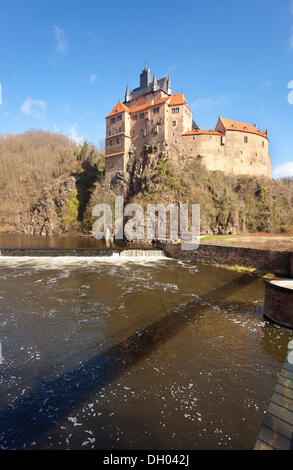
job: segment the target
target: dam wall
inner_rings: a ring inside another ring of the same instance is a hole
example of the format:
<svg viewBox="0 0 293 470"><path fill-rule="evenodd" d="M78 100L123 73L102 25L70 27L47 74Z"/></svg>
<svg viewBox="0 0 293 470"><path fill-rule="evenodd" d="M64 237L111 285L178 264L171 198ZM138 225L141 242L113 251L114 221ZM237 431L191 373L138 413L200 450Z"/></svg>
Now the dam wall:
<svg viewBox="0 0 293 470"><path fill-rule="evenodd" d="M119 255L119 250L110 250L98 248L35 248L0 248L0 256L11 256L20 257L24 256L29 257L47 257L68 256L75 257L73 256L87 257L108 256Z"/></svg>
<svg viewBox="0 0 293 470"><path fill-rule="evenodd" d="M93 248L13 248L0 248L0 256L33 257L44 256L42 257L71 256L89 257L116 256L160 256L163 254L153 250L160 250L165 253L167 257L214 265L239 266L258 270L264 273L272 273L278 276L285 277L293 277L293 252L283 251L277 251L214 245L200 245L198 249L194 250L182 250L181 244L174 244L158 241L150 248L141 244L132 248L126 247L119 249Z"/></svg>
<svg viewBox="0 0 293 470"><path fill-rule="evenodd" d="M206 245L202 244L195 250L182 250L181 244L174 244L158 242L157 248L164 250L167 256L177 259L188 260L208 264L232 266L239 266L258 270L264 273L272 273L278 276L290 277L293 273L293 252L256 249L226 246L212 245Z"/></svg>

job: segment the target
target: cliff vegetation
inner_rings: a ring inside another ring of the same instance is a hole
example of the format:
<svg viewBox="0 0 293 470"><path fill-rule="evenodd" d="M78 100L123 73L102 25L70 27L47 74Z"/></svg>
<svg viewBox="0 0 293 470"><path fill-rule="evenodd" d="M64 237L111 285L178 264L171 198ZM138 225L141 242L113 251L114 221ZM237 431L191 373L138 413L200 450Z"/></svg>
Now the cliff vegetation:
<svg viewBox="0 0 293 470"><path fill-rule="evenodd" d="M139 203L144 206L148 203L199 203L201 207L201 232L208 235L247 232L290 233L293 229L293 178L285 178L276 181L242 176L229 176L219 172L208 172L200 164L200 157L196 161L189 159L177 163L158 153L145 156L141 159L130 159L127 175L117 174L111 178L104 176L104 158L102 152L92 145L85 143L82 147L63 135L33 130L21 135L10 135L0 136L0 231L31 233L47 235L67 233L90 233L93 222L91 211L93 206L99 202L113 204L113 195L123 194L126 201Z"/></svg>

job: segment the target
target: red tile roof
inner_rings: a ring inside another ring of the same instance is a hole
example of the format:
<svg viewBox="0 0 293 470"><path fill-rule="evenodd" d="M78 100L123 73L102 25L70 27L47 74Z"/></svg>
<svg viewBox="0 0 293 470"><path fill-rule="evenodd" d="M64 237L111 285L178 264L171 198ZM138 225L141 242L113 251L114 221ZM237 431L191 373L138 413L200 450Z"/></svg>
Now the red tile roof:
<svg viewBox="0 0 293 470"><path fill-rule="evenodd" d="M130 108L127 110L131 113L136 113L144 110L150 108L148 107L157 106L168 101L170 97L168 96L157 100L152 101L154 102L149 102L133 108Z"/></svg>
<svg viewBox="0 0 293 470"><path fill-rule="evenodd" d="M110 114L107 115L106 118L117 114L124 111L129 111L129 109L124 104L119 101L113 109Z"/></svg>
<svg viewBox="0 0 293 470"><path fill-rule="evenodd" d="M261 135L267 138L267 131L261 131L257 129L256 125L253 125L233 120L227 119L220 117L220 119L224 126L226 130L238 131L251 133Z"/></svg>
<svg viewBox="0 0 293 470"><path fill-rule="evenodd" d="M124 152L120 152L116 153L105 155L105 159L107 157L110 157L124 154Z"/></svg>
<svg viewBox="0 0 293 470"><path fill-rule="evenodd" d="M196 135L204 135L202 134L211 135L218 135L222 136L224 134L218 131L208 130L200 130L194 131L196 130L192 130L184 133L183 136Z"/></svg>
<svg viewBox="0 0 293 470"><path fill-rule="evenodd" d="M152 101L146 103L132 108L125 105L119 101L113 109L110 114L107 115L106 118L110 117L122 112L126 111L130 113L137 113L141 111L147 110L149 108L153 106L157 106L164 103L168 101L168 106L176 106L186 104L187 106L187 103L183 93L177 93L179 94L169 96L159 99Z"/></svg>
<svg viewBox="0 0 293 470"><path fill-rule="evenodd" d="M173 106L182 105L187 103L185 98L183 94L184 93L179 93L175 95L171 95L170 101L169 102L169 106Z"/></svg>

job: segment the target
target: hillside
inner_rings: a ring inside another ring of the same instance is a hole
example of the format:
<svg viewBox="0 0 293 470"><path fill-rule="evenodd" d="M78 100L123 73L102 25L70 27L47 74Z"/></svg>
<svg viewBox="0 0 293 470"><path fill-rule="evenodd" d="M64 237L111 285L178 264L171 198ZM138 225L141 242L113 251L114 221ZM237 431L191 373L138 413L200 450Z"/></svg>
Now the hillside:
<svg viewBox="0 0 293 470"><path fill-rule="evenodd" d="M34 214L45 198L47 205L53 204L52 210L57 212L57 218L61 220L64 229L69 216L69 221L82 219L82 211L88 200L92 181L96 181L99 173L98 169L91 166L90 162L94 160L98 162L100 155L96 148L87 145L81 149L75 142L60 134L33 130L24 134L18 135L0 135L0 231L32 233L38 233L38 227L34 226ZM74 211L73 207L77 208L77 216L69 214ZM45 197L49 194L54 197L52 201ZM79 185L79 190L77 193L77 185Z"/></svg>
<svg viewBox="0 0 293 470"><path fill-rule="evenodd" d="M109 186L105 182L96 186L94 190L86 212L87 216L90 217L90 210L92 206L106 195L106 202L110 203L114 194L124 194L127 201L138 203L144 206L148 203L160 203L167 204L171 202L180 203L197 203L201 205L201 233L206 234L225 234L247 232L286 233L293 231L293 179L288 178L276 181L267 179L225 175L221 172L211 172L207 171L192 159L186 161L176 165L162 155L158 155L143 159L130 161L128 167L130 177L124 178L119 175L113 178Z"/></svg>
<svg viewBox="0 0 293 470"><path fill-rule="evenodd" d="M103 175L104 159L100 152L92 145L85 144L82 148L63 135L40 131L31 131L21 135L0 136L0 231L32 233L47 235L82 232L90 234L92 224L91 209L98 202L113 203L114 194L123 194L127 202L135 202L145 205L150 202L167 204L171 202L199 203L201 207L201 231L205 234L224 234L244 232L266 232L285 233L293 229L293 178L284 179L276 181L240 176L227 176L220 172L208 172L197 162L191 159L174 166L164 155L160 154L150 156L146 154L142 160L131 160L128 165L128 176L118 174L111 180Z"/></svg>

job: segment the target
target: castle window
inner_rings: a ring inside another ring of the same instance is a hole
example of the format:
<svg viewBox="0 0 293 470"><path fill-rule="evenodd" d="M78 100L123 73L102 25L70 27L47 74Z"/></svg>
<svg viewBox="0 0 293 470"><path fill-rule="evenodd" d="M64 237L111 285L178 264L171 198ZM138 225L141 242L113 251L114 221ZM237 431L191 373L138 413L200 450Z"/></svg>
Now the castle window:
<svg viewBox="0 0 293 470"><path fill-rule="evenodd" d="M158 114L160 109L159 107L155 108L154 107L153 112L154 114Z"/></svg>
<svg viewBox="0 0 293 470"><path fill-rule="evenodd" d="M144 113L140 113L139 115L139 119L143 119L144 117Z"/></svg>
<svg viewBox="0 0 293 470"><path fill-rule="evenodd" d="M138 114L134 115L133 119L136 120L138 119L138 115L136 115Z"/></svg>
<svg viewBox="0 0 293 470"><path fill-rule="evenodd" d="M176 125L176 121L172 121L172 126L175 127Z"/></svg>
<svg viewBox="0 0 293 470"><path fill-rule="evenodd" d="M115 117L113 118L111 118L110 122L111 124L115 123Z"/></svg>
<svg viewBox="0 0 293 470"><path fill-rule="evenodd" d="M113 144L112 139L109 141L109 145L112 146L112 142Z"/></svg>
<svg viewBox="0 0 293 470"><path fill-rule="evenodd" d="M109 129L108 134L110 137L111 135L111 129Z"/></svg>
<svg viewBox="0 0 293 470"><path fill-rule="evenodd" d="M248 138L246 135L244 138L244 143L248 143Z"/></svg>
<svg viewBox="0 0 293 470"><path fill-rule="evenodd" d="M141 129L140 130L141 135L143 135L144 131L145 130Z"/></svg>
<svg viewBox="0 0 293 470"><path fill-rule="evenodd" d="M117 138L117 144L121 143L120 142L120 140L118 136Z"/></svg>
<svg viewBox="0 0 293 470"><path fill-rule="evenodd" d="M172 108L172 114L178 114L179 112L179 107L175 108Z"/></svg>
<svg viewBox="0 0 293 470"><path fill-rule="evenodd" d="M117 121L123 120L122 119L122 115L118 115L120 116L117 116Z"/></svg>
<svg viewBox="0 0 293 470"><path fill-rule="evenodd" d="M264 142L262 142L262 146L264 149Z"/></svg>

